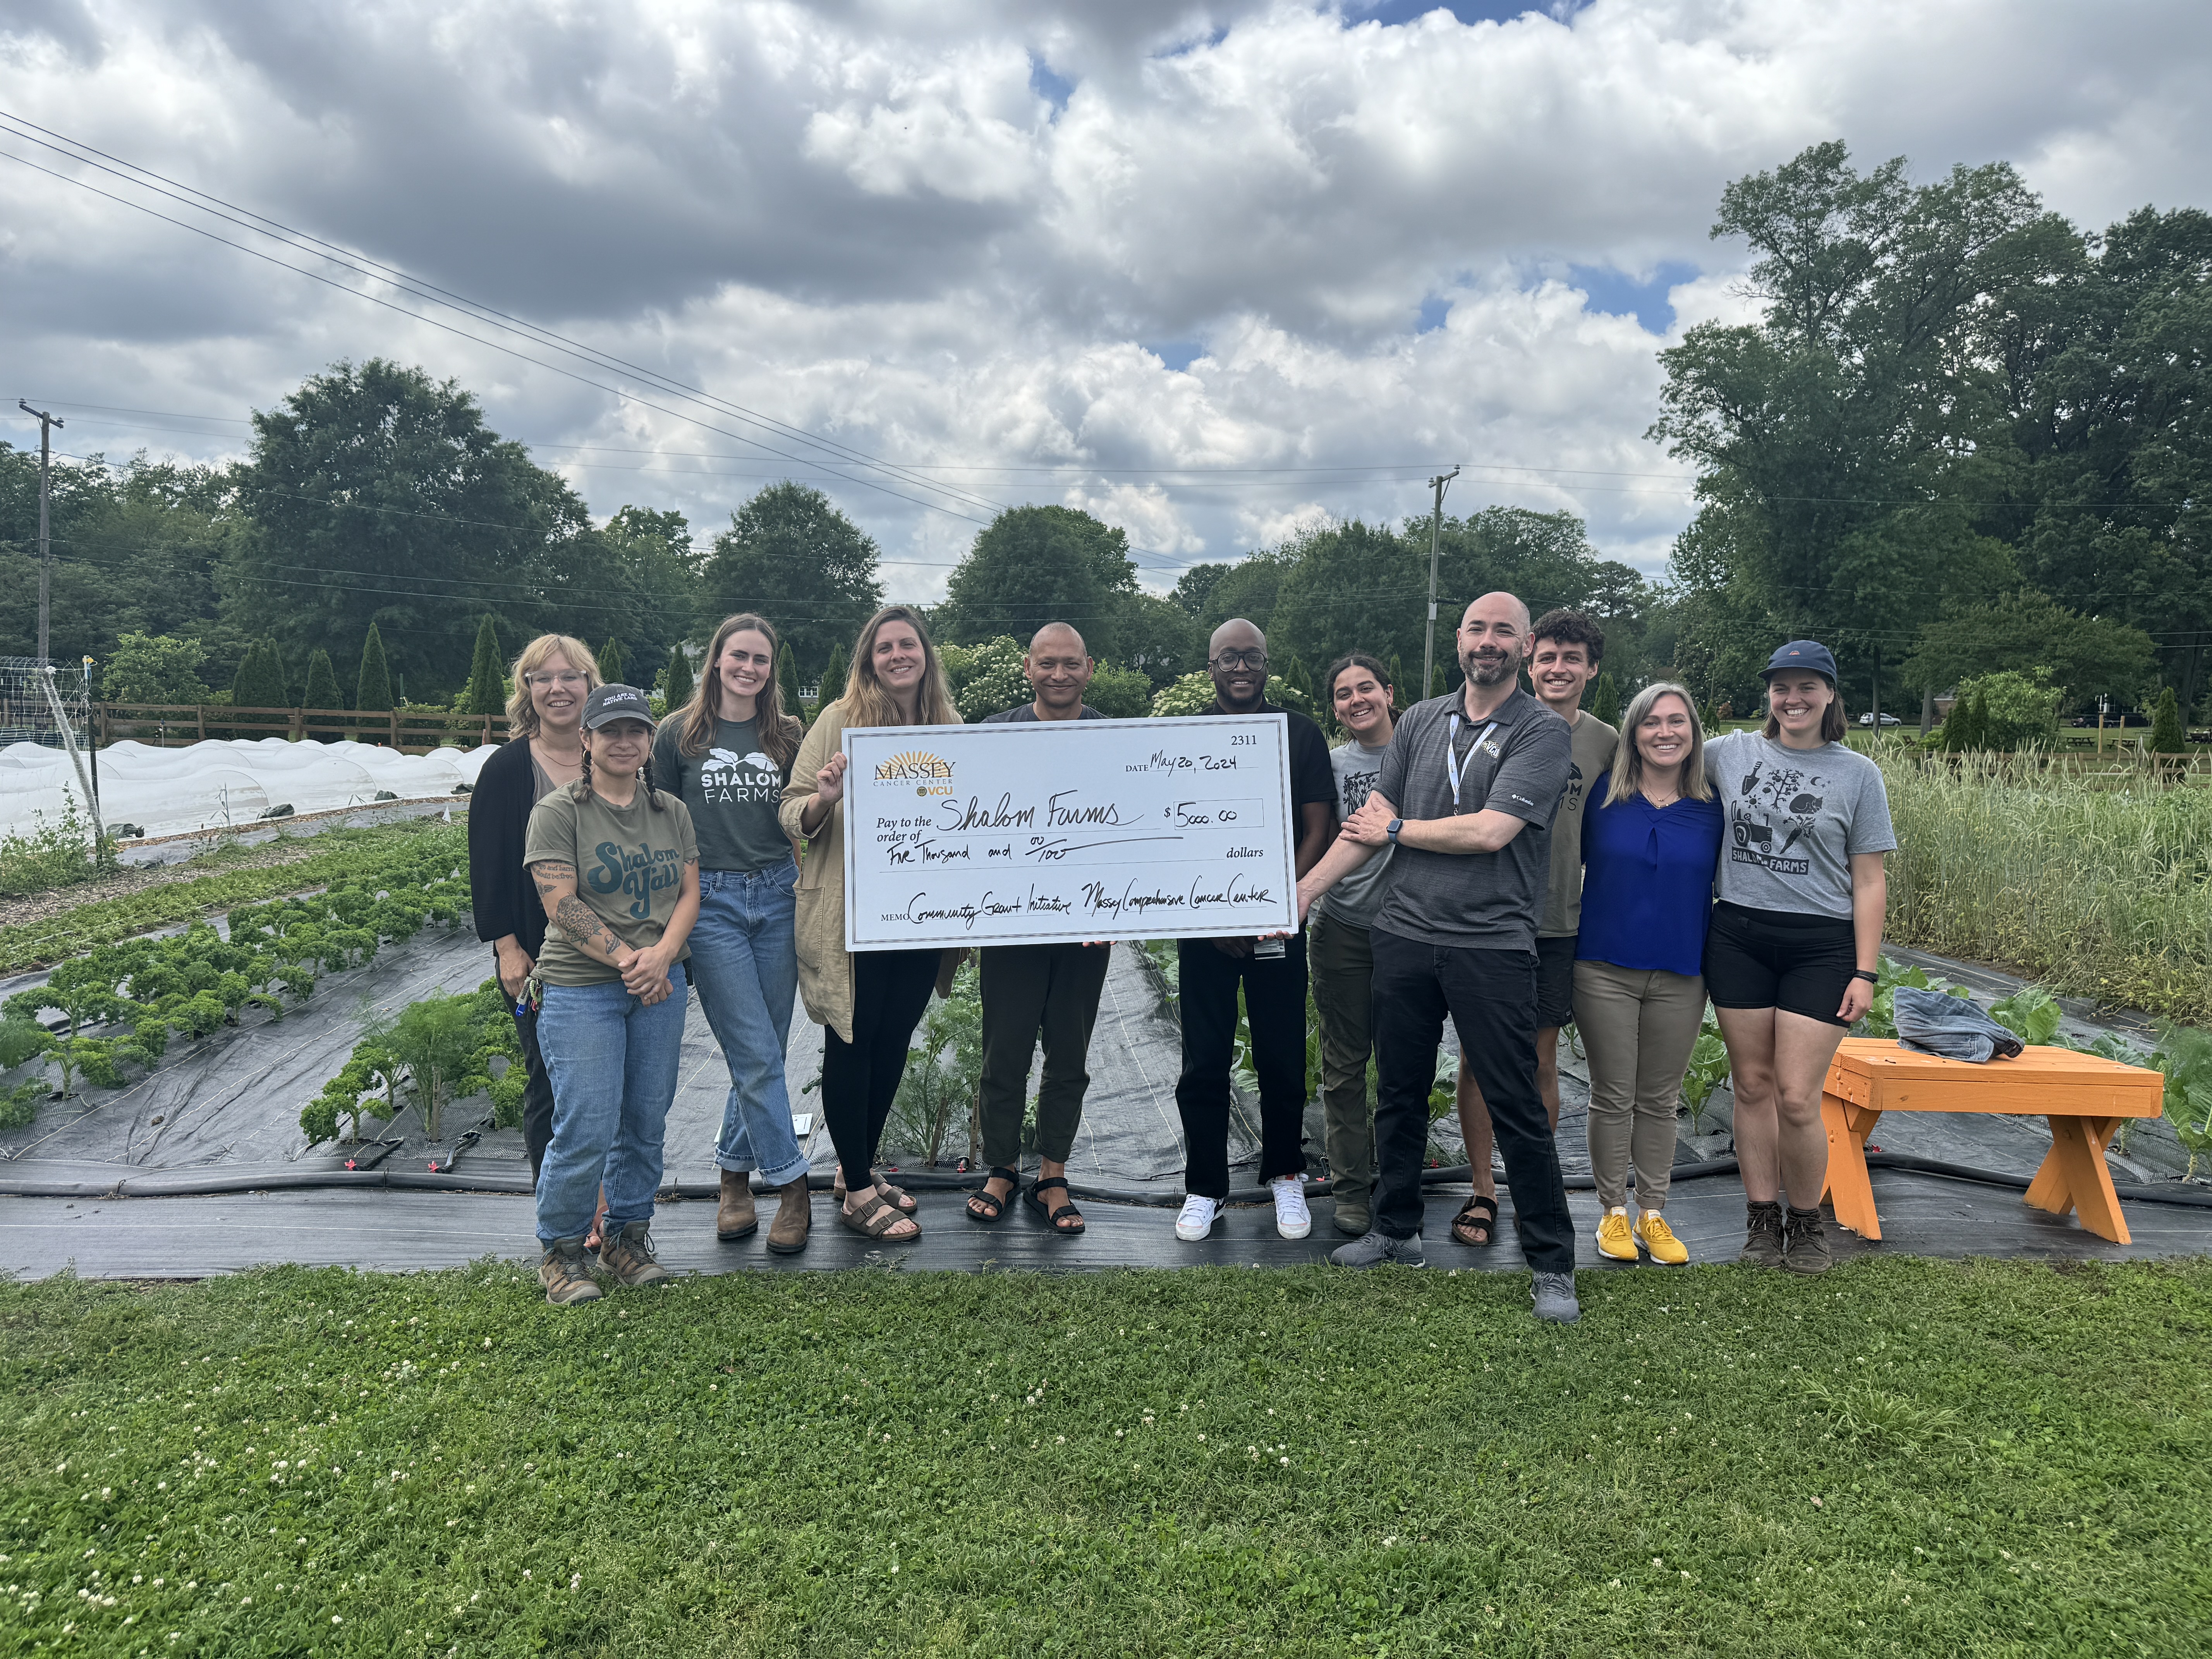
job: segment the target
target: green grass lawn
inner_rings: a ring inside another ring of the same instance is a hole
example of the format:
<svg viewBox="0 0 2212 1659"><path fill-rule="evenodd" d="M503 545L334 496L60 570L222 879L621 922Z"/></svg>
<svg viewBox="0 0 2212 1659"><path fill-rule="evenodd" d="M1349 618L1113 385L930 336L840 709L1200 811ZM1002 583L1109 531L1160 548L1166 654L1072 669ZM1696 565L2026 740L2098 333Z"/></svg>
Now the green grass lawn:
<svg viewBox="0 0 2212 1659"><path fill-rule="evenodd" d="M160 1655L331 1654L2187 1654L2211 1631L2212 1263L2051 1268L1895 1260L1852 1264L1815 1283L1727 1267L1585 1274L1580 1327L1539 1328L1519 1275L1205 1270L1050 1278L860 1273L697 1279L556 1312L509 1266L408 1278L286 1269L150 1290L69 1281L0 1287L2 1652Z"/></svg>

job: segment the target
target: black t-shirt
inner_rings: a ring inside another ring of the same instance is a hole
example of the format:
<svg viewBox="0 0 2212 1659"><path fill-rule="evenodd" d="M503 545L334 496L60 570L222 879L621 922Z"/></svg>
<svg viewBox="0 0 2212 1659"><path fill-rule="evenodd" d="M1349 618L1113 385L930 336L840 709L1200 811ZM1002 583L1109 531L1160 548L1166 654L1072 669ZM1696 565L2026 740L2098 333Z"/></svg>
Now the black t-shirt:
<svg viewBox="0 0 2212 1659"><path fill-rule="evenodd" d="M1033 701L984 718L979 724L1037 722L1039 719ZM1108 719L1102 712L1086 704L1082 706L1078 718L1081 720Z"/></svg>
<svg viewBox="0 0 2212 1659"><path fill-rule="evenodd" d="M1254 714L1281 714L1286 719L1294 843L1303 839L1303 819L1297 810L1307 804L1323 803L1335 808L1337 792L1327 742L1318 726L1309 716L1265 702L1244 713ZM1200 712L1203 716L1217 716L1230 714L1217 702Z"/></svg>

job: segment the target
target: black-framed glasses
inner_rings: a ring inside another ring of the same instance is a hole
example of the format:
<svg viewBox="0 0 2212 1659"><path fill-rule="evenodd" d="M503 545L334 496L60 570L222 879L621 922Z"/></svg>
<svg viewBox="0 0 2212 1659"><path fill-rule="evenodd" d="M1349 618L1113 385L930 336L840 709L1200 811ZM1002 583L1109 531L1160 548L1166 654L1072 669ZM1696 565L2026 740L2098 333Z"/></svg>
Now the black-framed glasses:
<svg viewBox="0 0 2212 1659"><path fill-rule="evenodd" d="M1231 650L1223 652L1210 660L1209 666L1224 671L1240 668L1255 669L1266 667L1267 659L1264 650Z"/></svg>

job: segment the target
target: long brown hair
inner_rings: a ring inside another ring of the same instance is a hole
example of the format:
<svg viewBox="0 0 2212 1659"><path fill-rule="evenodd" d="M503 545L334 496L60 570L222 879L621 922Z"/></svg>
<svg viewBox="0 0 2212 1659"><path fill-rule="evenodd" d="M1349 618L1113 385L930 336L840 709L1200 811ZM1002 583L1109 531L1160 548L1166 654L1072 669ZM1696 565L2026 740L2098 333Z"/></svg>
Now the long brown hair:
<svg viewBox="0 0 2212 1659"><path fill-rule="evenodd" d="M1679 794L1683 798L1701 800L1711 799L1711 790L1705 771L1705 737L1696 704L1688 689L1676 683L1657 682L1646 686L1633 697L1623 716L1603 805L1607 806L1643 791L1644 762L1635 740L1635 733L1662 697L1673 695L1680 699L1689 719L1691 735L1689 750L1680 763Z"/></svg>
<svg viewBox="0 0 2212 1659"><path fill-rule="evenodd" d="M1839 686L1825 675L1820 675L1831 690L1831 700L1823 711L1820 735L1823 743L1842 742L1846 737L1849 728ZM1771 677L1766 680L1768 710L1763 733L1768 739L1778 741L1782 734L1778 719L1771 710Z"/></svg>
<svg viewBox="0 0 2212 1659"><path fill-rule="evenodd" d="M539 730L539 719L526 680L555 656L563 657L571 667L585 674L586 694L603 683L593 651L579 638L547 633L532 640L517 657L510 670L510 693L506 708L510 738L535 737Z"/></svg>
<svg viewBox="0 0 2212 1659"><path fill-rule="evenodd" d="M884 606L862 626L855 640L846 689L841 700L846 726L903 726L896 702L875 675L872 650L878 631L886 622L904 621L913 627L924 649L925 662L917 696L915 725L963 724L939 659L919 611L901 604Z"/></svg>
<svg viewBox="0 0 2212 1659"><path fill-rule="evenodd" d="M739 631L758 631L768 643L770 665L767 684L756 698L757 734L761 747L781 771L787 771L797 753L805 730L800 721L782 708L780 669L781 642L774 624L755 612L732 614L721 623L713 636L690 700L668 717L679 720L678 749L684 757L695 758L704 753L713 739L721 713L722 688L718 661L727 639Z"/></svg>

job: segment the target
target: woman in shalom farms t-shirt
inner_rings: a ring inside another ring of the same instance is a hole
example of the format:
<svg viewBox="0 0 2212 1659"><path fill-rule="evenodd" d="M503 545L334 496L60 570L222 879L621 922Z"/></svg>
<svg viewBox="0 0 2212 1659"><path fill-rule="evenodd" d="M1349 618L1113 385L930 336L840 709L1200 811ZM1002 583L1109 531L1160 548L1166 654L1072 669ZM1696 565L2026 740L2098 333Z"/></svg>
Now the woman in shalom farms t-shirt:
<svg viewBox="0 0 2212 1659"><path fill-rule="evenodd" d="M687 990L683 959L699 908L698 854L690 814L681 800L653 787L647 752L654 725L643 692L618 683L596 688L585 702L582 778L541 799L531 816L523 854L550 919L533 980L542 1000L538 1033L555 1096L552 1135L537 1184L537 1231L544 1252L539 1272L550 1304L566 1305L600 1296L586 1265L583 1242L602 1186L608 1203L599 1265L628 1286L649 1285L670 1276L655 1261L648 1225L662 1170L665 1120L676 1086Z"/></svg>
<svg viewBox="0 0 2212 1659"><path fill-rule="evenodd" d="M721 1184L716 1235L725 1242L747 1237L759 1229L751 1171L781 1198L766 1243L774 1253L796 1253L807 1243L811 1218L807 1161L795 1138L784 1062L798 980L793 931L796 865L793 843L779 823L780 801L805 729L782 708L775 671L780 640L769 621L748 612L727 617L714 633L694 697L665 722L655 741L653 775L688 806L700 845L701 909L690 939L692 974L701 1004L722 1051L731 1082L715 1153Z"/></svg>
<svg viewBox="0 0 2212 1659"><path fill-rule="evenodd" d="M1886 904L1885 853L1896 846L1881 773L1871 759L1846 747L1833 656L1822 644L1800 640L1777 648L1765 671L1769 712L1764 731L1728 733L1705 746L1705 769L1726 820L1703 975L1731 1061L1736 1149L1747 1200L1747 1237L1741 1260L1811 1274L1825 1271L1832 1260L1817 1207L1826 1181L1827 1147L1820 1107L1825 1077L1843 1035L1872 1004Z"/></svg>

